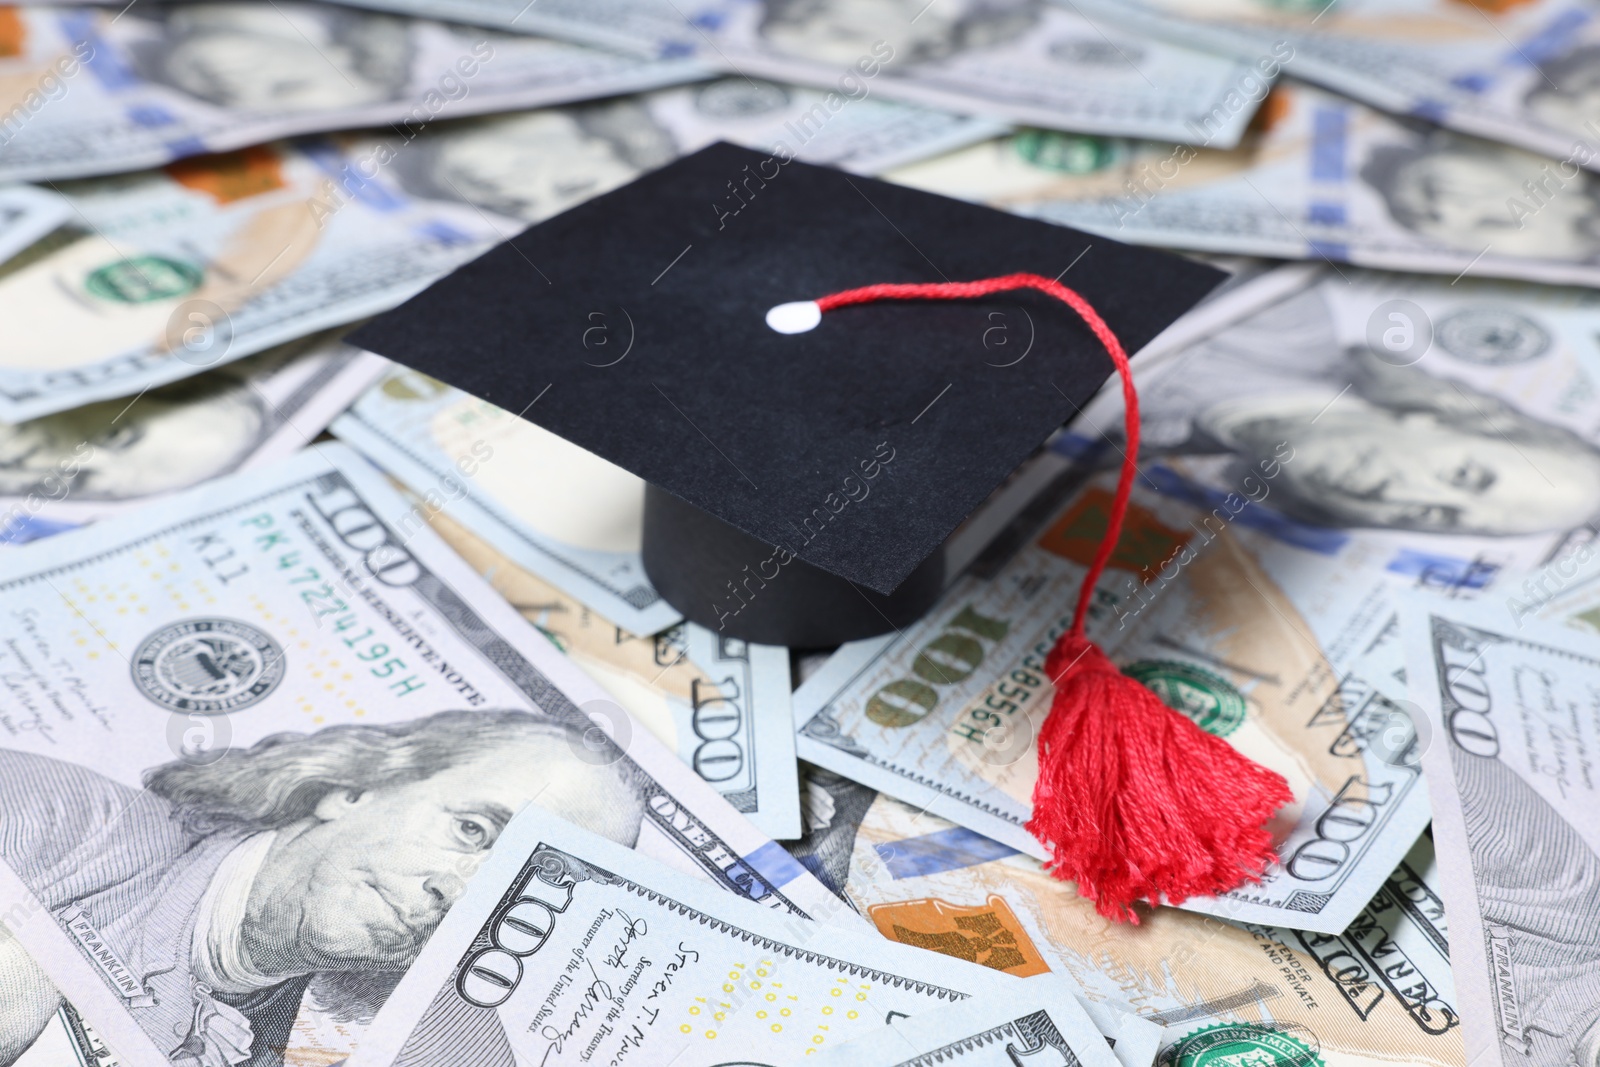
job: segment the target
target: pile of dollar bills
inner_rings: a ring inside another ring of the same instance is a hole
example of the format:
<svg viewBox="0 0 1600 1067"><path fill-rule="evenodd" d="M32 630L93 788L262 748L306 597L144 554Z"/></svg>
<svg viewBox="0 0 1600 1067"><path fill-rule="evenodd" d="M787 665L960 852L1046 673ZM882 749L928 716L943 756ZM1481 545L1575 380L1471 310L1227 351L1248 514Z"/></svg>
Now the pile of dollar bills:
<svg viewBox="0 0 1600 1067"><path fill-rule="evenodd" d="M1600 0L354 0L121 0L113 6L0 5L0 1067L219 1067L891 1064L1322 1067L1600 1064L1600 58ZM1044 667L1105 524L1123 442L1120 393L1102 393L965 526L964 569L925 618L885 636L818 651L751 645L687 622L653 590L640 561L641 484L501 409L340 341L344 333L534 223L720 139L1208 260L1233 277L1133 360L1145 429L1129 522L1094 602L1089 631L1127 675L1288 782L1295 797L1270 823L1278 856L1257 884L1110 922L1050 871L1026 825L1053 682Z"/></svg>

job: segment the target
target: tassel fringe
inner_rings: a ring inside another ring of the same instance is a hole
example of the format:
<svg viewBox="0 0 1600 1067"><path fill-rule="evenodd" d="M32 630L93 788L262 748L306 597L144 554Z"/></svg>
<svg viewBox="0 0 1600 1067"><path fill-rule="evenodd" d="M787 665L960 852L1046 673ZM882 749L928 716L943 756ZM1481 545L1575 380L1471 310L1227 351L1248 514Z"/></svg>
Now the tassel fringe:
<svg viewBox="0 0 1600 1067"><path fill-rule="evenodd" d="M1154 693L1119 671L1098 647L1080 635L1067 634L1047 658L1047 671L1058 680L1052 709L1038 737L1040 773L1033 796L1034 816L1026 828L1052 852L1051 873L1073 882L1108 920L1139 922L1131 903L1176 904L1192 896L1215 895L1259 879L1266 865L1276 859L1266 821L1294 797L1285 780L1164 704Z"/></svg>

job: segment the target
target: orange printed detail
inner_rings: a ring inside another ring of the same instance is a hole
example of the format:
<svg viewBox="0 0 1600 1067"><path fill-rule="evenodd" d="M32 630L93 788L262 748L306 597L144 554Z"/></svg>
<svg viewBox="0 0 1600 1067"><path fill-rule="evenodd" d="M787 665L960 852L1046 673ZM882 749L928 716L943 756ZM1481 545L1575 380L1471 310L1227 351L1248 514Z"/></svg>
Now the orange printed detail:
<svg viewBox="0 0 1600 1067"><path fill-rule="evenodd" d="M1287 93L1274 86L1261 103L1247 126L1246 135L1259 135L1269 133L1291 112L1292 105Z"/></svg>
<svg viewBox="0 0 1600 1067"><path fill-rule="evenodd" d="M1106 532L1113 495L1109 490L1096 487L1089 490L1038 539L1038 545L1045 550L1085 566L1091 563ZM1193 531L1172 529L1163 525L1151 511L1130 503L1118 543L1109 561L1109 566L1141 573L1159 567L1193 536Z"/></svg>
<svg viewBox="0 0 1600 1067"><path fill-rule="evenodd" d="M19 9L13 6L0 6L0 58L21 56L24 50L26 29L21 17Z"/></svg>
<svg viewBox="0 0 1600 1067"><path fill-rule="evenodd" d="M165 167L169 176L183 186L209 195L219 204L225 204L285 187L281 161L270 147L256 146L235 152L194 157L177 161Z"/></svg>
<svg viewBox="0 0 1600 1067"><path fill-rule="evenodd" d="M1049 969L1009 905L999 896L991 894L983 906L958 906L932 897L869 906L868 915L883 935L892 940L941 953L1023 977L1046 973Z"/></svg>

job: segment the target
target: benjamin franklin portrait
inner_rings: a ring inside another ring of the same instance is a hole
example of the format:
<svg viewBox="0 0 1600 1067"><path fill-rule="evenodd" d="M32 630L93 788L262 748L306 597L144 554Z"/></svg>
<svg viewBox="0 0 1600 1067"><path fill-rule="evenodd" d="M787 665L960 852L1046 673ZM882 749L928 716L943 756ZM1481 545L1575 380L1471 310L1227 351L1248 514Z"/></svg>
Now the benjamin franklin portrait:
<svg viewBox="0 0 1600 1067"><path fill-rule="evenodd" d="M446 913L516 810L531 802L626 846L635 844L643 814L631 762L576 758L583 744L574 727L521 711L450 711L395 725L335 725L310 734L281 733L244 747L161 765L147 772L140 791L71 762L0 748L0 854L56 918L77 913L105 939L148 995L129 1002L132 1015L175 1064L197 1067L277 1067L304 996L338 1018L369 1019ZM19 952L0 942L0 1064L12 1063L48 1023L60 1000L46 978Z"/></svg>
<svg viewBox="0 0 1600 1067"><path fill-rule="evenodd" d="M236 2L159 6L142 19L153 24L149 36L133 44L133 58L139 75L219 107L246 112L298 112L357 107L400 98L409 81L413 50L407 23L391 17L299 3L264 4Z"/></svg>
<svg viewBox="0 0 1600 1067"><path fill-rule="evenodd" d="M1361 179L1381 196L1391 218L1402 227L1445 246L1473 254L1482 252L1572 262L1600 262L1600 178L1586 170L1563 178L1560 163L1514 149L1435 132L1413 144L1380 145L1371 152L1360 169ZM1527 181L1546 184L1538 199L1531 196L1522 186ZM1526 208L1514 211L1508 200L1520 200Z"/></svg>
<svg viewBox="0 0 1600 1067"><path fill-rule="evenodd" d="M421 135L397 149L392 171L409 192L423 198L462 201L483 209L531 223L548 218L576 204L622 185L645 171L664 165L678 155L672 138L637 101L623 100L582 107L540 110L459 122Z"/></svg>
<svg viewBox="0 0 1600 1067"><path fill-rule="evenodd" d="M952 0L928 5L927 0L767 0L759 30L760 37L775 51L845 68L872 54L874 43L884 41L895 50L890 69L914 63L941 59L964 51L1000 44L1020 37L1040 18L1040 0Z"/></svg>
<svg viewBox="0 0 1600 1067"><path fill-rule="evenodd" d="M1494 396L1428 371L1451 357L1435 351L1415 366L1393 366L1364 346L1343 347L1336 337L1331 312L1318 289L1312 288L1285 299L1202 342L1141 384L1140 404L1149 452L1232 457L1231 481L1271 461L1279 442L1289 442L1295 453L1275 477L1265 506L1310 525L1502 536L1566 531L1600 516L1600 448L1563 427L1545 423Z"/></svg>
<svg viewBox="0 0 1600 1067"><path fill-rule="evenodd" d="M243 378L255 361L242 361L238 369L227 368L149 391L131 404L126 398L92 404L16 424L0 424L0 498L36 496L44 500L110 501L136 499L185 488L233 471L279 423Z"/></svg>

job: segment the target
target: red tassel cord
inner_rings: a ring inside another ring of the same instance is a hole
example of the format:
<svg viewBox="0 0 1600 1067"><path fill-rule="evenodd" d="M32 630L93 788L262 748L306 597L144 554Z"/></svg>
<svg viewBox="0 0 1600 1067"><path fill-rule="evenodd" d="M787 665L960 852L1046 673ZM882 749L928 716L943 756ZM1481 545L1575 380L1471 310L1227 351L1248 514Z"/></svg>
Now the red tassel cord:
<svg viewBox="0 0 1600 1067"><path fill-rule="evenodd" d="M1120 375L1125 405L1126 448L1106 534L1080 586L1071 630L1062 636L1045 662L1056 687L1052 707L1037 739L1039 772L1033 795L1033 816L1026 827L1051 853L1050 869L1057 877L1072 881L1108 920L1139 922L1133 902L1178 904L1190 896L1215 895L1259 879L1266 865L1276 859L1266 821L1294 797L1285 780L1170 708L1143 685L1121 673L1084 633L1092 592L1118 542L1135 476L1140 423L1137 398L1128 358L1117 337L1091 305L1075 291L1041 275L1021 273L983 280L936 284L878 284L820 297L794 329L809 329L820 312L881 300L976 298L1016 289L1036 289L1068 304L1102 343Z"/></svg>

